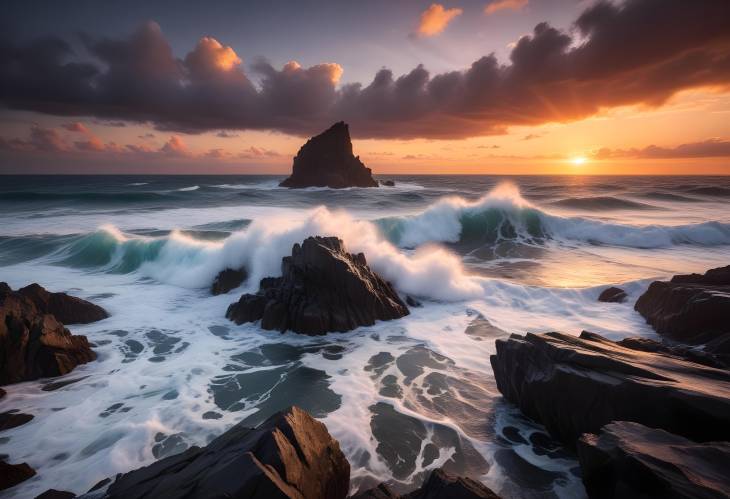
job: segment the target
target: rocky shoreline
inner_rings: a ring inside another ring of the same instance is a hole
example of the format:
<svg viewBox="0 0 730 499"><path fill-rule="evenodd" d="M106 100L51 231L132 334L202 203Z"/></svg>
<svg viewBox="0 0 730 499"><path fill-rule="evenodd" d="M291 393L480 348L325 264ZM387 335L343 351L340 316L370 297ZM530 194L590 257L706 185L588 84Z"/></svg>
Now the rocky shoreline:
<svg viewBox="0 0 730 499"><path fill-rule="evenodd" d="M490 359L499 392L530 419L545 426L550 435L576 454L589 498L727 497L730 486L730 372L728 368L730 266L652 284L634 306L664 339L628 338L616 342L585 330L578 336L560 333L513 335L496 341L496 352ZM134 471L105 480L81 497L94 498L192 497L230 497L347 498L372 499L391 498L498 498L497 494L469 476L455 476L441 468L434 469L418 489L401 495L384 482L366 490L350 490L350 464L325 426L300 408L292 407L274 415L254 429L237 424L204 447L193 447ZM237 323L260 321L261 328L313 335L348 330L380 320L396 319L409 313L406 304L390 285L368 267L364 254L349 254L338 238L314 237L295 245L291 255L282 260L282 277L262 279L257 294L245 294L228 308L227 316ZM65 374L78 365L96 358L86 337L72 335L58 318L80 323L103 319L108 313L94 304L60 293L50 293L35 284L14 292L5 283L0 284L0 338L3 384ZM10 464L0 460L0 490L11 487L36 474L26 463ZM246 269L227 269L219 274L210 292L223 294L241 285L247 277ZM0 415L0 431L27 423L34 416L10 411ZM598 300L622 303L629 297L621 288L608 288ZM38 497L74 497L73 493L51 490Z"/></svg>

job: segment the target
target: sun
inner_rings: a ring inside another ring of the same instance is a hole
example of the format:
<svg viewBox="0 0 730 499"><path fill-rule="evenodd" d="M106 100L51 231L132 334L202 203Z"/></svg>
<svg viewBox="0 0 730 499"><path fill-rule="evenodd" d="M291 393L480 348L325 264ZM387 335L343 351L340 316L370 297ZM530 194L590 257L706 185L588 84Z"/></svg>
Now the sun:
<svg viewBox="0 0 730 499"><path fill-rule="evenodd" d="M586 158L582 156L578 156L571 159L571 161L574 165L579 166L585 164L587 160Z"/></svg>

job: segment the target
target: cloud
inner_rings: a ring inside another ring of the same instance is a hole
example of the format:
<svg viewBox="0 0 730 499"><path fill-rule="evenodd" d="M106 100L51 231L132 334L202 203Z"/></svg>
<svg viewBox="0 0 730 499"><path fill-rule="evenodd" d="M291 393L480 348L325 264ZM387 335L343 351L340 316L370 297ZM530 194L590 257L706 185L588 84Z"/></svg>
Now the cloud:
<svg viewBox="0 0 730 499"><path fill-rule="evenodd" d="M494 0L487 5L484 10L486 15L491 15L502 10L512 10L517 11L522 9L528 5L528 0Z"/></svg>
<svg viewBox="0 0 730 499"><path fill-rule="evenodd" d="M524 136L521 140L526 141L528 141L540 138L544 135L542 134L532 134L532 133Z"/></svg>
<svg viewBox="0 0 730 499"><path fill-rule="evenodd" d="M254 146L250 146L249 148L245 150L238 154L238 157L242 159L250 159L266 157L277 157L281 155L278 152L271 150Z"/></svg>
<svg viewBox="0 0 730 499"><path fill-rule="evenodd" d="M68 131L72 132L81 133L88 133L89 131L87 127L83 123L79 122L73 122L69 123L61 124L61 127Z"/></svg>
<svg viewBox="0 0 730 499"><path fill-rule="evenodd" d="M669 159L694 158L730 157L730 140L726 140L718 138L712 138L703 141L683 144L673 147L663 147L652 145L639 149L635 148L631 149L614 149L602 148L591 155L596 159L614 159L618 158L649 159Z"/></svg>
<svg viewBox="0 0 730 499"><path fill-rule="evenodd" d="M216 137L223 138L236 138L240 135L237 134L223 130L216 133Z"/></svg>
<svg viewBox="0 0 730 499"><path fill-rule="evenodd" d="M166 155L173 157L183 157L192 155L190 151L180 136L174 135L161 147L160 152Z"/></svg>
<svg viewBox="0 0 730 499"><path fill-rule="evenodd" d="M126 39L84 37L84 43L93 60L74 54L69 43L53 36L22 43L0 41L0 106L63 116L90 116L99 119L153 124L159 130L191 133L222 130L272 130L304 137L317 133L340 119L349 122L352 133L359 138L460 138L504 133L511 126L530 126L583 119L609 108L629 105L660 106L681 90L703 87L730 89L730 2L713 0L627 0L621 3L602 1L589 5L577 18L571 30L562 31L542 22L516 43L507 63L500 63L493 53L483 56L463 70L432 74L422 65L399 77L386 68L377 72L371 82L339 84L343 69L333 62L304 67L293 61L279 68L260 58L245 66L234 50L210 37L202 38L188 55L177 59L158 25L148 22Z"/></svg>
<svg viewBox="0 0 730 499"><path fill-rule="evenodd" d="M37 125L31 125L28 139L21 139L17 138L8 140L3 139L3 148L18 151L24 151L47 152L56 153L69 151L71 147L56 129L47 128Z"/></svg>
<svg viewBox="0 0 730 499"><path fill-rule="evenodd" d="M444 31L448 24L455 18L463 13L463 9L457 8L445 9L443 5L434 3L421 14L420 20L417 32L420 36L429 37L437 35Z"/></svg>

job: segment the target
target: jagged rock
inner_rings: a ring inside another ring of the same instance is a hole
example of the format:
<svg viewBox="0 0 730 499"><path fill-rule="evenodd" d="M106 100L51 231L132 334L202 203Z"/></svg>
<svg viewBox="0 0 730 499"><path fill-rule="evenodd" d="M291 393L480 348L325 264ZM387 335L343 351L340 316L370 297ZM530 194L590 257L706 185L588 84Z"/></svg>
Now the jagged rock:
<svg viewBox="0 0 730 499"><path fill-rule="evenodd" d="M366 325L372 325L377 320L397 319L409 314L408 309L390 285L370 269L362 253L354 255L346 252L341 240L335 237L309 237L300 245L295 243L291 257L282 258L282 277L262 279L259 292L254 295L246 294L228 308L226 316L238 324L260 320L263 329L284 331L289 330L299 333L316 335L334 331L342 332Z"/></svg>
<svg viewBox="0 0 730 499"><path fill-rule="evenodd" d="M336 441L329 434L325 426L296 406L274 415L256 429L249 429L237 424L203 448L193 447L180 454L163 459L145 467L120 476L107 489L106 497L110 499L137 499L157 497L184 497L188 499L222 497L238 497L252 499L287 498L294 499L344 499L348 492L350 468Z"/></svg>
<svg viewBox="0 0 730 499"><path fill-rule="evenodd" d="M623 303L627 297L627 293L623 289L616 287L609 287L602 292L598 297L598 301L605 302L610 302Z"/></svg>
<svg viewBox="0 0 730 499"><path fill-rule="evenodd" d="M579 337L558 333L515 335L496 341L497 354L490 357L498 388L503 395L518 406L525 415L543 424L553 436L570 447L575 447L577 439L584 433L597 433L604 425L617 420L635 421L654 428L661 428L697 441L730 440L730 373L661 353L634 350L608 340L598 335L584 331Z"/></svg>
<svg viewBox="0 0 730 499"><path fill-rule="evenodd" d="M6 291L0 293L0 385L65 374L80 364L94 360L97 355L91 350L87 337L72 335L54 316L40 310L32 299L28 297L28 293Z"/></svg>
<svg viewBox="0 0 730 499"><path fill-rule="evenodd" d="M706 349L723 356L730 362L730 266L712 269L703 274L676 275L669 281L656 281L651 284L646 292L636 301L635 308L656 330L660 334L676 340L692 344L700 344L707 343Z"/></svg>
<svg viewBox="0 0 730 499"><path fill-rule="evenodd" d="M66 491L61 491L54 489L50 489L35 497L35 499L72 499L76 497L76 494Z"/></svg>
<svg viewBox="0 0 730 499"><path fill-rule="evenodd" d="M308 140L306 144L301 147L293 162L292 175L283 181L279 186L292 188L319 187L342 188L349 187L378 187L378 183L372 178L371 170L362 163L359 158L354 156L348 125L343 122L338 122L322 133Z"/></svg>
<svg viewBox="0 0 730 499"><path fill-rule="evenodd" d="M60 322L64 324L84 324L98 321L108 317L108 313L101 307L82 299L71 296L65 293L52 293L36 283L34 283L18 290L19 294L31 300L35 305L40 313L51 314Z"/></svg>
<svg viewBox="0 0 730 499"><path fill-rule="evenodd" d="M211 293L214 295L224 294L240 286L247 278L248 274L245 268L235 269L227 268L218 273L211 287Z"/></svg>
<svg viewBox="0 0 730 499"><path fill-rule="evenodd" d="M22 463L13 465L8 463L1 459L0 460L0 491L10 488L34 476L37 473L26 463Z"/></svg>
<svg viewBox="0 0 730 499"><path fill-rule="evenodd" d="M727 498L730 491L730 442L711 442L699 444L659 429L650 428L637 423L621 421L606 425L601 431L600 435L584 434L577 445L578 456L586 489L591 498L606 499L641 498L671 499L688 498Z"/></svg>
<svg viewBox="0 0 730 499"><path fill-rule="evenodd" d="M406 304L411 307L418 308L422 306L422 303L418 300L407 294L406 299Z"/></svg>
<svg viewBox="0 0 730 499"><path fill-rule="evenodd" d="M16 412L7 411L7 412L0 413L0 431L14 428L22 425L32 420L34 417L33 415Z"/></svg>
<svg viewBox="0 0 730 499"><path fill-rule="evenodd" d="M466 477L459 477L452 475L441 469L436 469L430 475L427 481L419 488L405 495L396 494L386 485L381 483L376 487L356 495L351 499L499 499L498 495L481 483Z"/></svg>
<svg viewBox="0 0 730 499"><path fill-rule="evenodd" d="M730 366L723 361L723 359L711 353L693 348L677 344L669 344L652 340L647 338L635 337L628 337L617 342L618 344L634 350L649 352L658 352L711 367L720 368L726 368Z"/></svg>
<svg viewBox="0 0 730 499"><path fill-rule="evenodd" d="M383 186L389 187L393 187L395 186L395 182L392 180L385 180L380 182L380 184Z"/></svg>

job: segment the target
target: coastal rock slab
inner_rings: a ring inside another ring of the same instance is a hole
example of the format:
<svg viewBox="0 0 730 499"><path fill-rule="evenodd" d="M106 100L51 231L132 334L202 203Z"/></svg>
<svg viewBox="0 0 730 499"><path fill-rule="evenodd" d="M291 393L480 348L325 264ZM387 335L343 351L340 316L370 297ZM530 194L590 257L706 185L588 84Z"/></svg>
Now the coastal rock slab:
<svg viewBox="0 0 730 499"><path fill-rule="evenodd" d="M296 406L271 417L254 430L238 424L202 448L192 447L180 454L163 459L151 465L120 476L108 488L106 497L112 499L138 499L156 497L185 497L189 499L220 497L242 497L254 499L284 498L311 499L343 499L348 493L350 468L336 441L329 434L325 426Z"/></svg>
<svg viewBox="0 0 730 499"><path fill-rule="evenodd" d="M211 287L211 294L215 295L224 294L240 286L247 278L248 274L245 268L235 269L227 268L218 273Z"/></svg>
<svg viewBox="0 0 730 499"><path fill-rule="evenodd" d="M40 313L54 315L57 320L64 324L85 324L95 322L104 319L108 317L108 313L101 307L85 300L60 292L54 293L48 291L36 283L34 283L18 290L19 294L27 298L33 302Z"/></svg>
<svg viewBox="0 0 730 499"><path fill-rule="evenodd" d="M377 320L395 319L408 315L409 311L391 285L370 269L363 254L353 254L347 253L341 240L335 237L309 237L300 245L295 243L291 256L282 259L282 277L262 279L259 292L255 294L246 294L228 308L226 316L238 324L261 320L261 327L268 330L290 331L313 335L348 331L360 326L372 325Z"/></svg>
<svg viewBox="0 0 730 499"><path fill-rule="evenodd" d="M730 442L697 443L659 429L650 428L637 423L620 421L604 426L599 435L584 434L579 441L577 448L584 483L590 498L607 499L619 499L631 497L652 498L726 498L730 489Z"/></svg>
<svg viewBox="0 0 730 499"><path fill-rule="evenodd" d="M592 333L584 331L579 337L558 333L515 335L496 341L497 353L490 358L499 391L509 400L518 406L525 415L543 424L552 435L570 447L575 447L577 439L584 433L598 433L604 425L616 420L635 421L654 428L660 428L697 441L730 440L730 373L724 370L712 368L659 352L647 352L629 348Z"/></svg>
<svg viewBox="0 0 730 499"><path fill-rule="evenodd" d="M79 365L96 359L96 355L91 348L85 336L74 336L52 315L39 310L34 301L25 294L7 289L0 291L0 385L66 374Z"/></svg>
<svg viewBox="0 0 730 499"><path fill-rule="evenodd" d="M353 155L353 150L348 125L343 122L338 122L322 133L308 140L306 144L301 147L293 162L292 175L280 183L280 186L292 188L319 187L341 188L350 187L378 187L378 183L372 178L371 170L365 166L359 158Z"/></svg>
<svg viewBox="0 0 730 499"><path fill-rule="evenodd" d="M400 495L391 490L387 485L382 483L375 487L352 497L352 499L499 499L498 495L481 483L467 477L456 476L448 473L442 469L436 469L430 475L428 479L420 488L404 495Z"/></svg>

